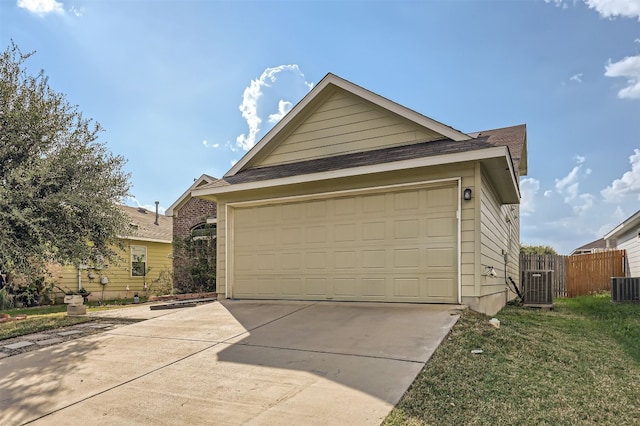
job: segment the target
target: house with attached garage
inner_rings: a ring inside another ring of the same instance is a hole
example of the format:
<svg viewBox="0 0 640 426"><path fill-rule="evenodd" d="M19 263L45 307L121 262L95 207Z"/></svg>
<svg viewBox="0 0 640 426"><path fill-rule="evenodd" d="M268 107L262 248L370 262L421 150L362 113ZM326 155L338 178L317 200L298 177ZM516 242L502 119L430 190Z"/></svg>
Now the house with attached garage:
<svg viewBox="0 0 640 426"><path fill-rule="evenodd" d="M189 196L217 203L217 290L219 298L465 304L478 311L493 315L511 298L507 286L509 277L519 283L519 208L520 198L519 177L527 174L526 125L469 133L461 132L330 73L220 179L193 188Z"/></svg>

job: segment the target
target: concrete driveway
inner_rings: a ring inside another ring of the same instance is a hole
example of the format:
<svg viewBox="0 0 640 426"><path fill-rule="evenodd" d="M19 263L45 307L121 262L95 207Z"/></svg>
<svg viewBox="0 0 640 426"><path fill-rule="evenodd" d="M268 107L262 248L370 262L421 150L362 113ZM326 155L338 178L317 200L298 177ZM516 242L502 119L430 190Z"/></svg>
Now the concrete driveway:
<svg viewBox="0 0 640 426"><path fill-rule="evenodd" d="M175 310L150 311L148 306L109 312L103 315L137 316L151 319L102 333L0 360L0 425L33 423L55 425L76 423L105 425L140 424L166 425L187 424L338 424L377 425L387 416L458 318L455 306L433 305L358 303L224 301Z"/></svg>

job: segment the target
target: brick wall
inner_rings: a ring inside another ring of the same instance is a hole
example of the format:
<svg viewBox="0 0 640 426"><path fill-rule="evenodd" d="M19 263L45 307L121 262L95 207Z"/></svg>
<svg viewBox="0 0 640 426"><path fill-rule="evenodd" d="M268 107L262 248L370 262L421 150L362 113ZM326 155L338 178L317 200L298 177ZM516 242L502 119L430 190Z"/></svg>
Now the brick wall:
<svg viewBox="0 0 640 426"><path fill-rule="evenodd" d="M174 237L185 237L189 235L192 228L198 224L205 223L207 218L212 217L216 217L217 213L217 206L215 202L195 198L191 198L188 202L181 207L173 219L173 233Z"/></svg>

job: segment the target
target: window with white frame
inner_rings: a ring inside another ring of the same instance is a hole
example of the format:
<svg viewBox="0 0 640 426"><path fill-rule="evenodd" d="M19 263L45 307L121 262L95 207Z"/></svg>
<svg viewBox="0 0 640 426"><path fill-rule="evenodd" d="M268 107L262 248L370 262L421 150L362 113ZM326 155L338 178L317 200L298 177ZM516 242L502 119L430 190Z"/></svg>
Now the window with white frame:
<svg viewBox="0 0 640 426"><path fill-rule="evenodd" d="M146 275L147 265L147 246L130 246L131 254L131 277L143 277Z"/></svg>

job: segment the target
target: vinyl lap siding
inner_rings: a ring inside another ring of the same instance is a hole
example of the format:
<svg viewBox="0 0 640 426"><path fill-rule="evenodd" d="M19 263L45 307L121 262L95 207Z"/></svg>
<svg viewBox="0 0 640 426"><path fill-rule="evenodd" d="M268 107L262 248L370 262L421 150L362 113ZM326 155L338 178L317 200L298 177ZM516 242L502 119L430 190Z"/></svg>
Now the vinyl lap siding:
<svg viewBox="0 0 640 426"><path fill-rule="evenodd" d="M307 160L409 144L419 142L442 139L440 134L418 126L411 122L388 112L361 99L339 90L315 111L263 160L255 165L261 167Z"/></svg>
<svg viewBox="0 0 640 426"><path fill-rule="evenodd" d="M629 268L628 275L632 277L640 277L640 243L638 240L638 229L634 229L634 230L620 237L617 242L617 249L622 250L626 250L627 260Z"/></svg>
<svg viewBox="0 0 640 426"><path fill-rule="evenodd" d="M517 205L500 205L497 197L486 176L482 174L481 208L480 239L480 295L487 295L503 291L506 286L506 279L511 276L517 284L519 271L518 257L519 249L519 209ZM486 275L486 267L494 267L498 275L494 278ZM503 253L508 253L506 272Z"/></svg>
<svg viewBox="0 0 640 426"><path fill-rule="evenodd" d="M91 299L100 298L103 288L100 282L100 276L106 276L109 280L105 288L105 298L123 298L127 296L127 284L129 288L128 297L132 297L134 292L143 292L145 280L148 286L152 286L162 273L172 272L172 243L167 243L127 240L123 242L125 249L118 255L118 259L102 270L91 270L97 277L93 279L89 279L89 270L81 270L81 277L82 287L93 293ZM147 250L147 277L131 276L130 248L132 246L145 246ZM76 290L78 286L78 271L76 267L71 265L63 267L62 289Z"/></svg>

